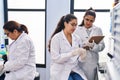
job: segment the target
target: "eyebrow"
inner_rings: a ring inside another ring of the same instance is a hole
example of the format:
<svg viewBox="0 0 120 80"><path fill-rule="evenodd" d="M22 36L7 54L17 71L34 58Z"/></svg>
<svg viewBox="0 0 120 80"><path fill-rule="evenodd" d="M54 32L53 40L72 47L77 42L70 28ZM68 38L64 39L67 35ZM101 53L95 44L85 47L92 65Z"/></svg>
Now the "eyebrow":
<svg viewBox="0 0 120 80"><path fill-rule="evenodd" d="M77 26L77 23L69 23L73 26Z"/></svg>
<svg viewBox="0 0 120 80"><path fill-rule="evenodd" d="M87 18L84 19L91 22L93 22L95 20L91 20Z"/></svg>

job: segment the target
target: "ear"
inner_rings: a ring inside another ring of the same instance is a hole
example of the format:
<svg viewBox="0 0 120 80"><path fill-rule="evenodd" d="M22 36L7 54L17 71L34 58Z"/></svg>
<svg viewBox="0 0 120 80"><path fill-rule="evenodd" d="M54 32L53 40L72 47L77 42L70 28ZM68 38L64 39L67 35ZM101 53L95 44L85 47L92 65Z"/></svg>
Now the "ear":
<svg viewBox="0 0 120 80"><path fill-rule="evenodd" d="M68 23L66 22L64 22L65 27Z"/></svg>

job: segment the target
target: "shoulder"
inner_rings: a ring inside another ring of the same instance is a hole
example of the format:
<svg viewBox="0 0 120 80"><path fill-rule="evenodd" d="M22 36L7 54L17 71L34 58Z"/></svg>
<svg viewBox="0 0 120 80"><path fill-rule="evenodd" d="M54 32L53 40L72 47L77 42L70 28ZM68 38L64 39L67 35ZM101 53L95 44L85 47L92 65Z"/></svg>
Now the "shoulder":
<svg viewBox="0 0 120 80"><path fill-rule="evenodd" d="M28 34L24 33L22 33L20 40L21 43L25 44L29 44L33 43L32 40Z"/></svg>
<svg viewBox="0 0 120 80"><path fill-rule="evenodd" d="M75 34L73 34L74 40L79 42L80 40L81 42L81 37L79 35Z"/></svg>
<svg viewBox="0 0 120 80"><path fill-rule="evenodd" d="M93 29L100 30L101 30L101 28L97 26L93 25Z"/></svg>
<svg viewBox="0 0 120 80"><path fill-rule="evenodd" d="M32 40L29 36L28 34L22 33L16 41L16 44L17 48L21 48L19 47L26 49L30 48L30 46L33 47L34 45Z"/></svg>
<svg viewBox="0 0 120 80"><path fill-rule="evenodd" d="M82 26L79 26L75 29L77 30L81 30L85 27Z"/></svg>
<svg viewBox="0 0 120 80"><path fill-rule="evenodd" d="M74 32L76 34L80 34L81 30L82 32L84 28L82 26L78 26Z"/></svg>
<svg viewBox="0 0 120 80"><path fill-rule="evenodd" d="M73 36L74 38L79 39L80 38L77 34L73 34Z"/></svg>
<svg viewBox="0 0 120 80"><path fill-rule="evenodd" d="M102 29L100 27L94 26L93 28L93 32L94 31L100 34L103 34Z"/></svg>
<svg viewBox="0 0 120 80"><path fill-rule="evenodd" d="M59 32L57 33L52 37L51 41L57 41L61 39L62 38L62 34L63 33Z"/></svg>
<svg viewBox="0 0 120 80"><path fill-rule="evenodd" d="M52 38L52 39L57 38L58 38L63 34L60 32L56 33Z"/></svg>

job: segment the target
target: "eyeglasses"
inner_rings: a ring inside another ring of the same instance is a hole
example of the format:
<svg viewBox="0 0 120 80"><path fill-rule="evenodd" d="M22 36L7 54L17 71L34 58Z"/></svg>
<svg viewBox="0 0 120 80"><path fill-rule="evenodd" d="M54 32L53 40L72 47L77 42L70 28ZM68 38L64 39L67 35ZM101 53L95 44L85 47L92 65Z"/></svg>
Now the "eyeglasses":
<svg viewBox="0 0 120 80"><path fill-rule="evenodd" d="M69 23L71 26L76 27L78 25L74 23Z"/></svg>
<svg viewBox="0 0 120 80"><path fill-rule="evenodd" d="M91 20L87 18L84 19L87 21L94 22L94 20Z"/></svg>
<svg viewBox="0 0 120 80"><path fill-rule="evenodd" d="M10 33L4 33L8 36L9 36Z"/></svg>

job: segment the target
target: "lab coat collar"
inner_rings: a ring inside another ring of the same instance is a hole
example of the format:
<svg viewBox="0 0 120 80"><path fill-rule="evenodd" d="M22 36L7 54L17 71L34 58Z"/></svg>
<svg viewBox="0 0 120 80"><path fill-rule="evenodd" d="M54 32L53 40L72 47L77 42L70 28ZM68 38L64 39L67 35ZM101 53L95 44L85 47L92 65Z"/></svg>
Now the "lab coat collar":
<svg viewBox="0 0 120 80"><path fill-rule="evenodd" d="M71 33L72 37L72 45L70 45L70 44L67 39L62 29L61 33L63 37L63 40L65 40L69 46L75 46L74 45L74 41L75 43L76 39L73 33L72 35Z"/></svg>
<svg viewBox="0 0 120 80"><path fill-rule="evenodd" d="M9 45L9 47L18 42L19 42L19 41L24 35L28 35L24 32L21 33L23 34L19 34L21 35Z"/></svg>
<svg viewBox="0 0 120 80"><path fill-rule="evenodd" d="M63 41L64 39L68 45L71 46L66 37L63 30L62 29L61 33L63 37Z"/></svg>
<svg viewBox="0 0 120 80"><path fill-rule="evenodd" d="M20 39L25 35L27 34L24 32L23 31L16 41Z"/></svg>
<svg viewBox="0 0 120 80"><path fill-rule="evenodd" d="M15 42L19 41L24 35L28 35L24 32L22 32L18 38L13 42Z"/></svg>
<svg viewBox="0 0 120 80"><path fill-rule="evenodd" d="M91 35L96 27L95 25L91 25L93 26L88 29L84 26L83 28L85 31L88 30L90 31L90 35Z"/></svg>
<svg viewBox="0 0 120 80"><path fill-rule="evenodd" d="M93 26L87 29L85 26L83 27L86 31L87 30L93 31L92 30L94 27L94 25L91 25Z"/></svg>

